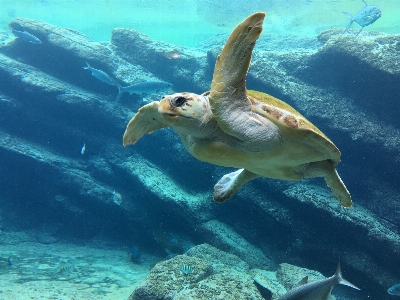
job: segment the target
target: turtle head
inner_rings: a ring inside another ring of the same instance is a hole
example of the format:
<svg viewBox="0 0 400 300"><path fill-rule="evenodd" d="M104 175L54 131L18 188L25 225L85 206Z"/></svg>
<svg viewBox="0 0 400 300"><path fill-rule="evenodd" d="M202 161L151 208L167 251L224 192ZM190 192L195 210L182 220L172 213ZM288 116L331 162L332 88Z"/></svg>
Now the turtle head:
<svg viewBox="0 0 400 300"><path fill-rule="evenodd" d="M208 97L204 95L200 95L192 93L175 93L175 94L164 96L159 105L158 110L159 114L165 119L165 121L179 133L194 135L198 136L199 135L207 134L206 128L211 125L213 118L208 99Z"/></svg>

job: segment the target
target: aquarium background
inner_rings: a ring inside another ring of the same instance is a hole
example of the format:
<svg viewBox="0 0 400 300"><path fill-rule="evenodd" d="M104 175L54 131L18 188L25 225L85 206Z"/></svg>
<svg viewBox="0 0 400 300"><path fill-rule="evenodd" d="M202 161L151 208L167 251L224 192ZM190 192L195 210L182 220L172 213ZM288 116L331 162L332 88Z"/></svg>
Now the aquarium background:
<svg viewBox="0 0 400 300"><path fill-rule="evenodd" d="M240 280L254 299L271 299L265 288L253 284L253 278L277 276L285 263L321 272L325 277L333 274L340 258L344 278L360 287L361 291L336 285L333 292L337 299L393 299L385 290L400 282L398 267L400 263L400 200L398 183L400 176L400 120L398 116L400 96L400 7L395 0L374 2L382 11L382 17L355 38L360 26L353 24L349 34L341 35L349 20L342 12L355 13L365 5L361 0L333 1L105 1L0 1L0 294L6 299L25 299L27 288L39 299L127 299L145 277L156 288L151 276L163 268L175 276L178 282L195 279L200 270L210 270L192 257L205 259L216 274L231 274L224 281ZM122 136L128 122L142 105L160 99L166 93L185 91L201 93L209 88L215 59L233 28L248 15L257 11L266 11L263 34L256 45L247 81L248 87L271 94L292 105L323 131L343 152L338 171L352 195L355 206L347 210L339 206L321 178L290 182L261 178L248 183L228 202L219 205L212 200L213 187L220 177L233 170L197 161L187 153L176 134L169 128L145 136L134 146L122 147ZM158 80L172 83L171 89L144 94L123 94L119 102L115 103L118 89L99 80L83 68L87 61L94 68L105 72L124 86L137 82ZM42 44L36 45L14 37L8 26L21 26L42 40ZM288 289L300 279L300 270L294 269ZM217 288L220 283L216 280L208 284Z"/></svg>
<svg viewBox="0 0 400 300"><path fill-rule="evenodd" d="M7 25L13 18L22 16L28 18L39 19L52 24L74 29L88 36L95 41L109 41L113 28L132 28L157 40L184 46L195 46L214 35L222 33L228 34L237 23L251 13L258 11L266 11L268 16L265 22L270 32L282 34L294 34L311 36L319 34L320 31L334 27L344 27L348 22L348 17L341 13L346 11L353 15L365 4L360 0L302 0L298 1L294 0L283 1L279 0L249 0L245 2L224 0L218 1L209 0L155 1L142 0L86 1L71 0L61 1L27 1L23 0L17 2L1 0L0 28L7 29ZM400 21L398 17L400 9L396 0L385 0L367 4L377 4L385 17L369 26L367 30L377 30L389 33L399 33Z"/></svg>

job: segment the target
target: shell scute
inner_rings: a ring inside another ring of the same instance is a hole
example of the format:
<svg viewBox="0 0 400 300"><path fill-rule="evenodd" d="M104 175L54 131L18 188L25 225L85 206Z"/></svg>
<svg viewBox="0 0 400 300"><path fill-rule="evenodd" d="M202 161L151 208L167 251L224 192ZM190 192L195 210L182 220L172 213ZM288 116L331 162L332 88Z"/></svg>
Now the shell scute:
<svg viewBox="0 0 400 300"><path fill-rule="evenodd" d="M272 96L258 91L248 90L247 95L251 102L251 110L256 113L272 121L279 129L284 139L287 141L297 142L309 145L311 147L319 153L323 153L323 155L326 159L330 159L336 163L340 162L340 152L330 139L315 126L290 105Z"/></svg>

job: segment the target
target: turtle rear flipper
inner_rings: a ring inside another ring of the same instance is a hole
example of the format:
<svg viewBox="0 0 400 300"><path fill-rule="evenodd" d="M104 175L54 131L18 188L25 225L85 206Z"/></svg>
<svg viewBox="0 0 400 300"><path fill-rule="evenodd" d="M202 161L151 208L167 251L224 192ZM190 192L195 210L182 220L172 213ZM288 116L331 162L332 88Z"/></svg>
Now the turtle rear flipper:
<svg viewBox="0 0 400 300"><path fill-rule="evenodd" d="M230 173L223 176L214 187L213 199L217 202L223 202L230 199L244 184L256 178L261 176L244 169L240 169Z"/></svg>
<svg viewBox="0 0 400 300"><path fill-rule="evenodd" d="M352 207L352 200L349 192L340 177L335 167L336 163L329 159L328 160L316 162L312 162L306 165L300 166L299 170L303 168L301 171L303 174L304 178L324 177L326 183L330 188L335 199L338 200L343 207Z"/></svg>
<svg viewBox="0 0 400 300"><path fill-rule="evenodd" d="M340 177L336 169L332 168L334 169L327 173L324 177L326 183L330 188L335 199L339 201L342 206L347 208L352 206L352 200L349 192Z"/></svg>

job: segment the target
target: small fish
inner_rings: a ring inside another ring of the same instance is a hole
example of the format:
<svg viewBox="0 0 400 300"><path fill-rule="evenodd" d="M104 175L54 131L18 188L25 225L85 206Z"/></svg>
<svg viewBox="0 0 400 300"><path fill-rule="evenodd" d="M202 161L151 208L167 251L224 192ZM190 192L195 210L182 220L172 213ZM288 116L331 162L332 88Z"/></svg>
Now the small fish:
<svg viewBox="0 0 400 300"><path fill-rule="evenodd" d="M396 296L400 296L400 284L395 284L397 285L394 285L387 290L387 292L391 295Z"/></svg>
<svg viewBox="0 0 400 300"><path fill-rule="evenodd" d="M150 94L155 93L162 90L170 88L172 84L167 82L161 81L143 81L145 82L141 82L124 87L117 83L117 88L118 86L119 92L116 100L117 103L121 96L124 92L131 94Z"/></svg>
<svg viewBox="0 0 400 300"><path fill-rule="evenodd" d="M61 202L67 199L67 197L62 195L57 195L56 194L55 199L57 202Z"/></svg>
<svg viewBox="0 0 400 300"><path fill-rule="evenodd" d="M343 278L341 273L340 262L334 275L328 278L311 282L308 283L308 276L304 277L294 288L290 290L279 298L278 300L329 300L331 296L331 292L334 285L339 284L346 285L359 290L359 288L354 285Z"/></svg>
<svg viewBox="0 0 400 300"><path fill-rule="evenodd" d="M172 51L168 51L161 54L161 55L170 60L177 59L179 59L180 58L182 53L178 50L170 50Z"/></svg>
<svg viewBox="0 0 400 300"><path fill-rule="evenodd" d="M112 198L114 203L118 205L121 205L122 201L122 197L120 193L119 193L114 190L113 193L113 194Z"/></svg>
<svg viewBox="0 0 400 300"><path fill-rule="evenodd" d="M20 39L33 44L42 44L42 42L35 36L31 34L24 30L23 31L19 31L14 29L10 27L11 31L14 35Z"/></svg>
<svg viewBox="0 0 400 300"><path fill-rule="evenodd" d="M356 34L356 36L361 32L364 27L369 25L373 23L379 18L381 17L381 11L377 6L373 5L369 5L364 1L366 0L361 0L364 2L365 6L353 16L347 12L342 12L349 17L350 21L348 25L343 33L346 33L352 24L354 22L358 23L361 27L360 31Z"/></svg>
<svg viewBox="0 0 400 300"><path fill-rule="evenodd" d="M101 70L93 68L86 62L87 66L85 67L81 67L84 69L90 70L92 75L96 78L105 83L110 85L114 85L118 86L119 84L111 77L108 74Z"/></svg>
<svg viewBox="0 0 400 300"><path fill-rule="evenodd" d="M193 272L193 268L191 266L187 265L184 265L180 267L180 272L181 274L188 275L192 273Z"/></svg>
<svg viewBox="0 0 400 300"><path fill-rule="evenodd" d="M11 266L13 265L12 261L10 257L8 257L7 260L8 265Z"/></svg>
<svg viewBox="0 0 400 300"><path fill-rule="evenodd" d="M61 266L58 271L59 274L62 274L69 273L76 270L74 266L70 264L66 264L66 265Z"/></svg>
<svg viewBox="0 0 400 300"><path fill-rule="evenodd" d="M133 246L130 250L130 252L128 254L129 257L132 262L138 262L138 261L141 256L141 252L137 246Z"/></svg>
<svg viewBox="0 0 400 300"><path fill-rule="evenodd" d="M85 152L86 148L85 143L84 143L82 147L80 152L82 156Z"/></svg>

